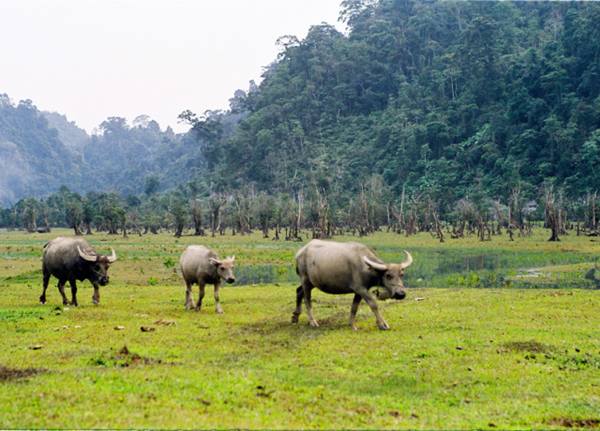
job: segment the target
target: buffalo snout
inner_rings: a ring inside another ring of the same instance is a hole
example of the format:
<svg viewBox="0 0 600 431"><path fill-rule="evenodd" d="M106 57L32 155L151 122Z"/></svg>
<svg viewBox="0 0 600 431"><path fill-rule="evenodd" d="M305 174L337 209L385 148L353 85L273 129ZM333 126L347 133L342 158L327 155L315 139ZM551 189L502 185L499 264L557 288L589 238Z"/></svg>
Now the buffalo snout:
<svg viewBox="0 0 600 431"><path fill-rule="evenodd" d="M103 286L107 285L109 282L109 278L108 276L104 276L99 279L99 284Z"/></svg>
<svg viewBox="0 0 600 431"><path fill-rule="evenodd" d="M226 282L230 284L234 283L235 282L235 278L233 277L228 277L227 279L226 277Z"/></svg>
<svg viewBox="0 0 600 431"><path fill-rule="evenodd" d="M400 300L404 299L406 297L406 293L403 291L396 291L393 296L393 299Z"/></svg>

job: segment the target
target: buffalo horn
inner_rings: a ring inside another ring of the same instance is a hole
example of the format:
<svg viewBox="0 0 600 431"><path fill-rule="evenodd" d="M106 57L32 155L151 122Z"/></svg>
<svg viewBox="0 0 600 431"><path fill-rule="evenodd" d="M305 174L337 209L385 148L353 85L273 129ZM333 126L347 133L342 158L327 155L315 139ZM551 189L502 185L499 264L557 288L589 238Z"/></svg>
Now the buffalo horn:
<svg viewBox="0 0 600 431"><path fill-rule="evenodd" d="M376 270L382 271L386 271L389 267L387 265L382 263L376 262L370 259L367 256L363 256L363 261L370 267Z"/></svg>
<svg viewBox="0 0 600 431"><path fill-rule="evenodd" d="M117 256L115 251L111 246L111 255L107 257L108 262L111 263L115 262L117 260Z"/></svg>
<svg viewBox="0 0 600 431"><path fill-rule="evenodd" d="M408 267L413 263L413 259L411 255L408 251L405 250L406 256L407 254L407 259L402 263L401 264L402 268L404 268L404 269Z"/></svg>
<svg viewBox="0 0 600 431"><path fill-rule="evenodd" d="M81 258L87 261L94 262L96 262L98 258L96 255L87 253L81 250L81 249L78 245L77 248L79 254Z"/></svg>

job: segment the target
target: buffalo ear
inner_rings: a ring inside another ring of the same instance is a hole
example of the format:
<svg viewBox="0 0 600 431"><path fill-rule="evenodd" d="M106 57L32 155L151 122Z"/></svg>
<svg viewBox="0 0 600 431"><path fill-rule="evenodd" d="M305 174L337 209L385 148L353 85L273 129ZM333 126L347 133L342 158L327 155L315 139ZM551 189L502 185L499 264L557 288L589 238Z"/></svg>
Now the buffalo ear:
<svg viewBox="0 0 600 431"><path fill-rule="evenodd" d="M211 257L210 259L209 257L209 261L212 265L216 266L220 266L221 265L221 261L215 258Z"/></svg>

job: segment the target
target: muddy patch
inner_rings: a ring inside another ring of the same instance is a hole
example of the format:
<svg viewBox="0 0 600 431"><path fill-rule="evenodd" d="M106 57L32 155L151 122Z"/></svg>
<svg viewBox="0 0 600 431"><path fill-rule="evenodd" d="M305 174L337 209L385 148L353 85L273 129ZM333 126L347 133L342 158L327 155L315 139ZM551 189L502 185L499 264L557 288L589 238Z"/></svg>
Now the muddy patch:
<svg viewBox="0 0 600 431"><path fill-rule="evenodd" d="M503 343L502 346L505 351L521 352L536 353L550 353L555 350L553 346L541 343L534 340L528 341L518 341Z"/></svg>
<svg viewBox="0 0 600 431"><path fill-rule="evenodd" d="M583 419L563 418L554 418L547 422L548 424L570 428L582 428L587 429L592 428L596 428L600 427L600 418Z"/></svg>
<svg viewBox="0 0 600 431"><path fill-rule="evenodd" d="M523 358L527 361L542 363L554 366L562 371L577 371L592 368L600 369L600 355L589 352L584 352L580 349L576 347L573 349L560 350L556 346L548 345L533 340L531 341L520 341L503 343L497 351L499 353L515 352L524 354Z"/></svg>
<svg viewBox="0 0 600 431"><path fill-rule="evenodd" d="M3 382L17 381L24 380L30 377L46 372L46 369L30 368L13 368L7 367L0 365L0 383Z"/></svg>
<svg viewBox="0 0 600 431"><path fill-rule="evenodd" d="M108 367L119 367L124 368L134 366L159 364L163 363L161 359L158 359L142 356L129 350L128 346L123 346L120 350L103 355L97 358L92 358L90 362L92 365Z"/></svg>

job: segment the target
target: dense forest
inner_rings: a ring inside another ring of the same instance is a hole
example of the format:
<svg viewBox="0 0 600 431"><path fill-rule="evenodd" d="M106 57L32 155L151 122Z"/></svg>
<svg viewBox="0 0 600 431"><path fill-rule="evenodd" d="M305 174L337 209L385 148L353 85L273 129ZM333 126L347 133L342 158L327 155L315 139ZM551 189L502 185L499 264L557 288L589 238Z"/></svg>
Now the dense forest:
<svg viewBox="0 0 600 431"><path fill-rule="evenodd" d="M342 17L352 30L347 38L329 25L314 26L302 42L292 37L281 38L282 51L278 60L268 69L258 90L250 93L244 101L249 114L232 139L216 144L209 161L230 186L252 181L261 189L276 191L296 190L300 185L315 182L329 189L356 192L371 174L380 175L398 196L403 186L425 190L450 203L480 187L494 197L506 196L517 184L531 191L550 179L564 188L575 196L600 187L600 129L600 5L596 3L349 1L342 2Z"/></svg>
<svg viewBox="0 0 600 431"><path fill-rule="evenodd" d="M111 117L100 125L101 134L85 137L63 117L38 112L29 101L11 105L6 96L0 101L0 188L3 202L15 204L2 212L4 226L18 225L26 194L40 198L68 183L70 190L64 188L38 203L37 218L58 202L72 202L82 214L98 199L111 201L132 219L154 218L144 227L194 225L196 233L204 230L197 214L206 214L214 229L229 210L249 219L228 223L243 232L245 225L284 225L282 218L296 213L296 229L302 207L305 219L323 231L337 225L353 226L368 231L374 225L400 222L404 229L411 210L419 214L418 228L435 226L435 219L458 220L468 211L473 219L504 221L505 225L523 226L521 214L530 213L547 220L557 210L559 228L567 213L597 227L595 211L600 178L600 4L593 2L434 2L346 0L341 3L340 19L347 25L347 35L326 24L313 26L302 41L292 35L279 37L280 55L266 68L260 84L234 93L228 112L182 113L179 118L192 126L189 133L177 135L142 115L130 126L122 118ZM20 164L27 168L17 175L11 170ZM63 218L50 218L54 224L65 223Z"/></svg>

